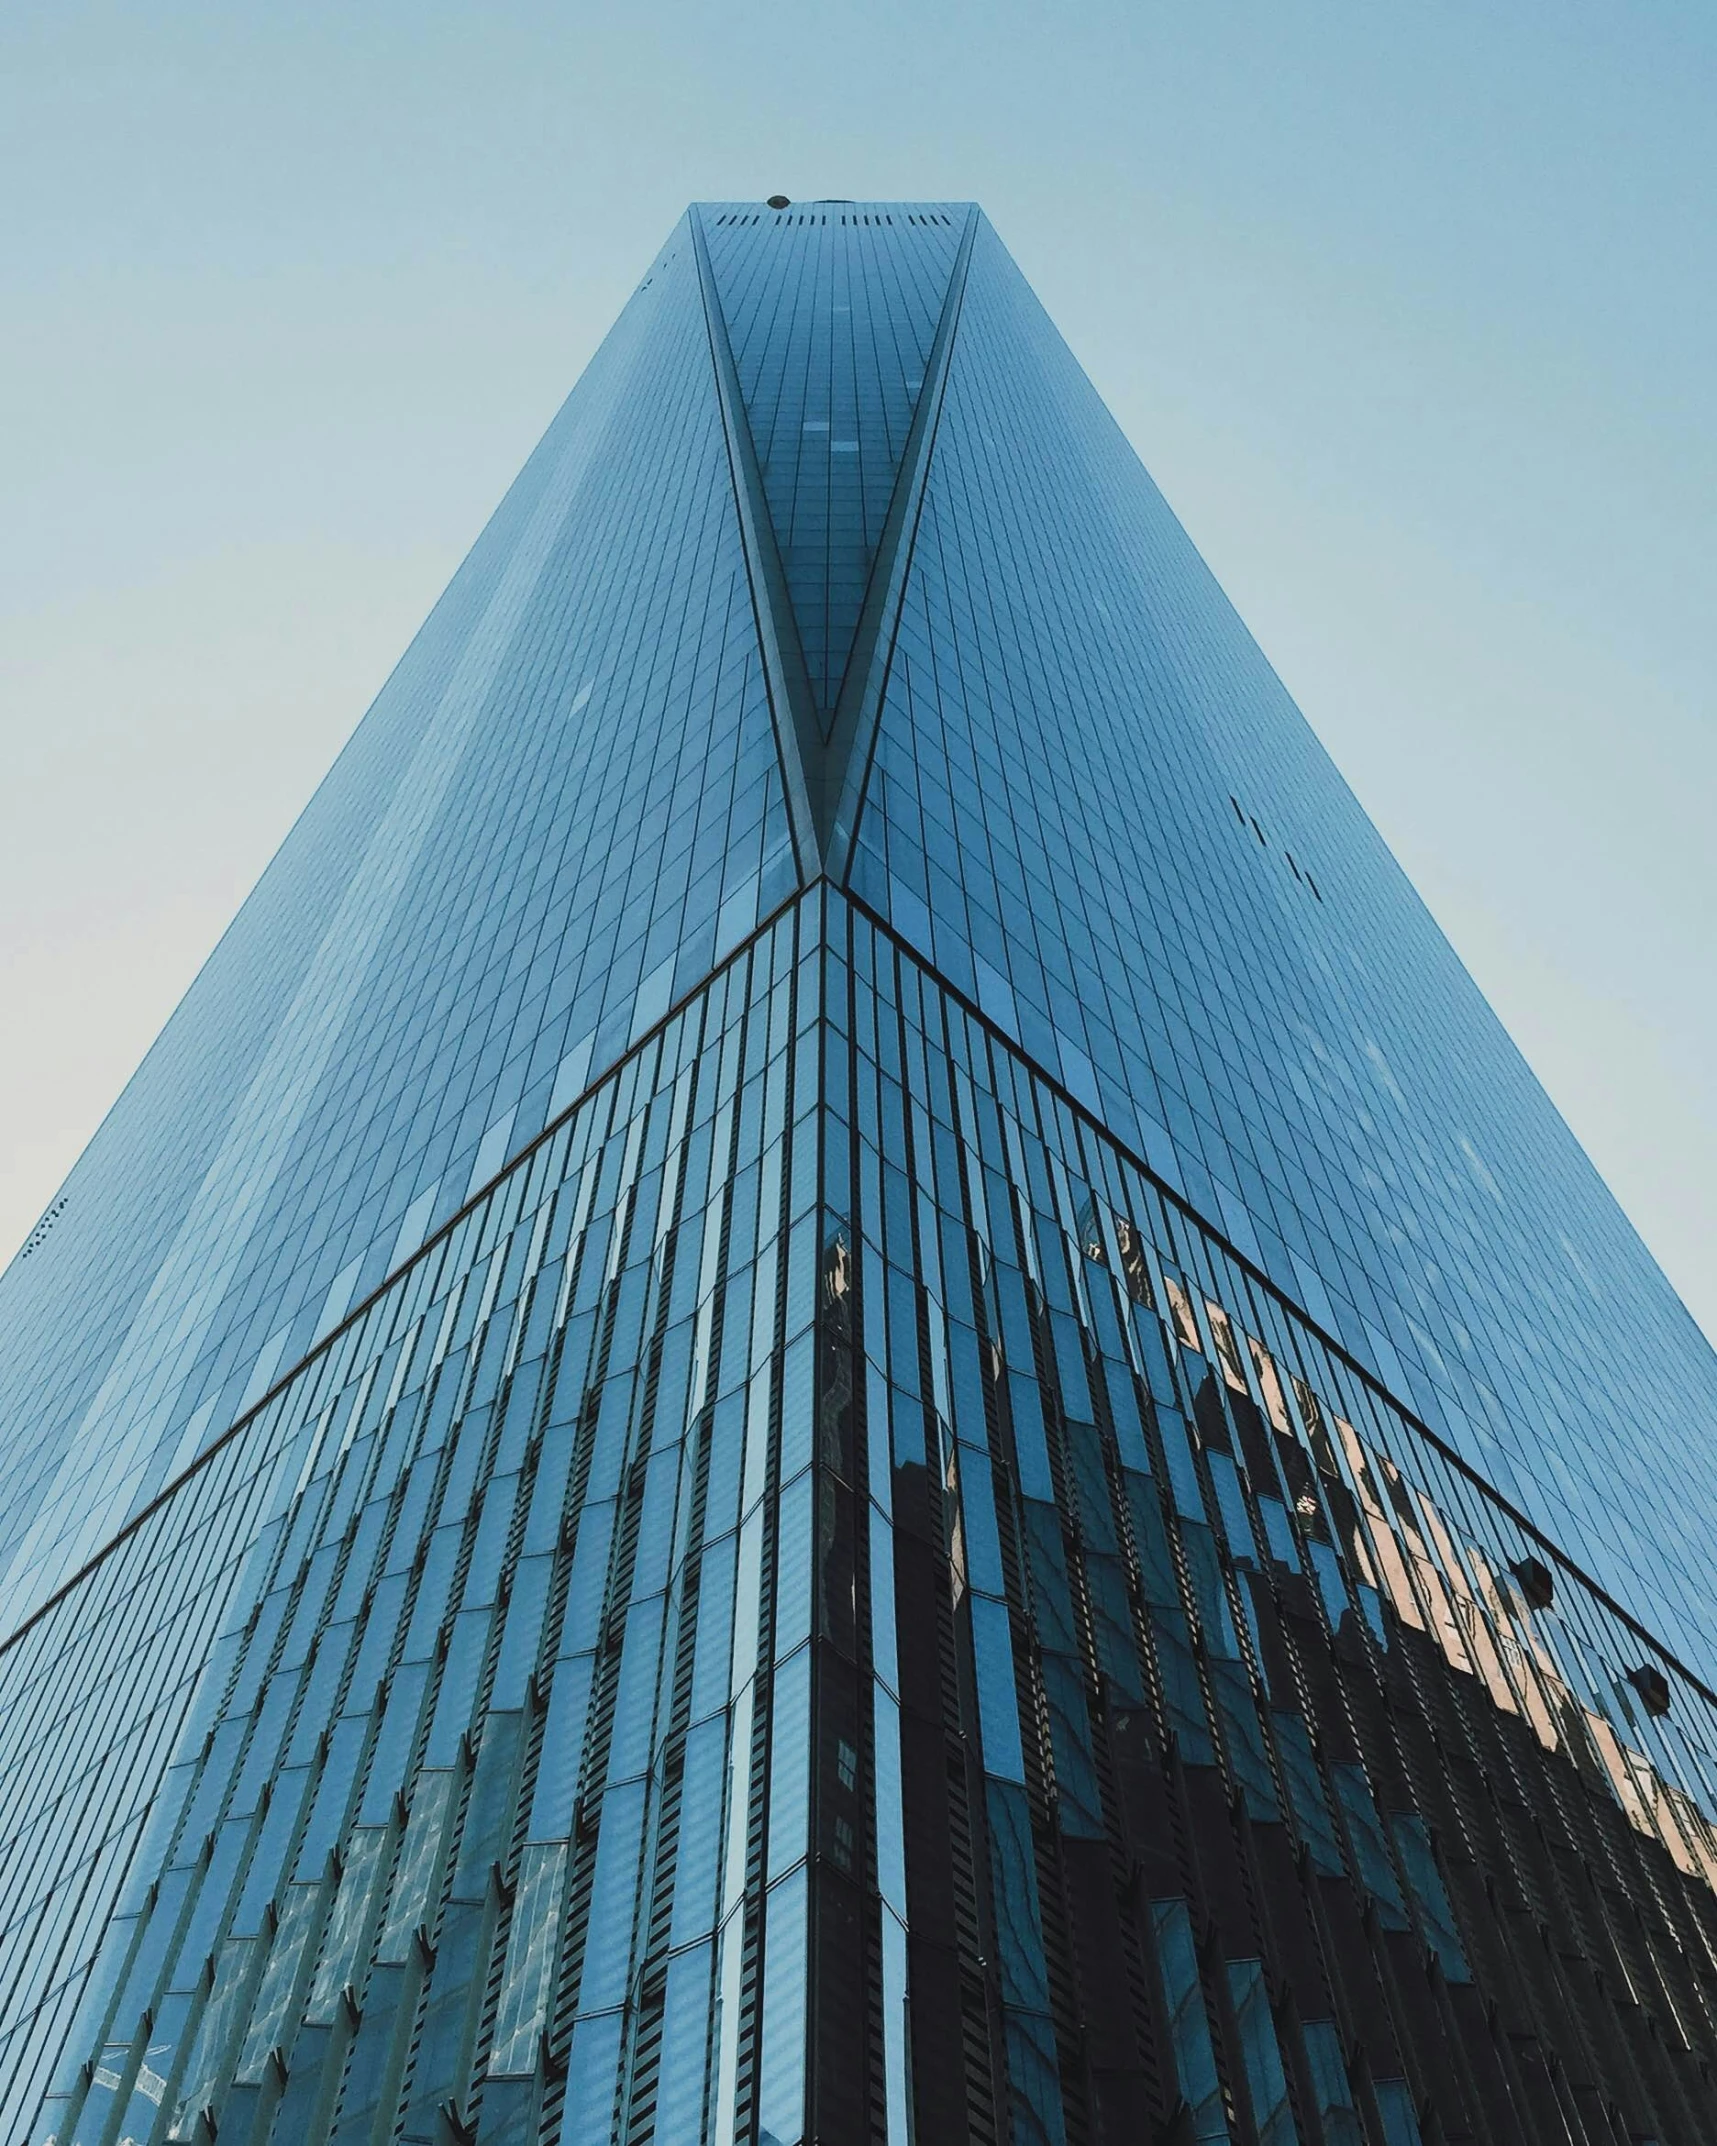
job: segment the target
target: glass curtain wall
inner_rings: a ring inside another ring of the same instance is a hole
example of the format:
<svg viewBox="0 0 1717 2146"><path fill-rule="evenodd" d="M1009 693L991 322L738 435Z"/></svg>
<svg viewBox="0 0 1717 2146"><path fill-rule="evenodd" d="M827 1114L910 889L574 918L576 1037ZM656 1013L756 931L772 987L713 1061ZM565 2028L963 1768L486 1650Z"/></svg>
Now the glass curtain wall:
<svg viewBox="0 0 1717 2146"><path fill-rule="evenodd" d="M1258 2144L1506 2137L1709 2136L1717 1923L1717 1708L1694 1684L995 1029L861 908L818 889L778 914L0 1653L0 1698L21 1765L4 1814L0 2129L35 2142L509 2140L1234 2139Z"/></svg>

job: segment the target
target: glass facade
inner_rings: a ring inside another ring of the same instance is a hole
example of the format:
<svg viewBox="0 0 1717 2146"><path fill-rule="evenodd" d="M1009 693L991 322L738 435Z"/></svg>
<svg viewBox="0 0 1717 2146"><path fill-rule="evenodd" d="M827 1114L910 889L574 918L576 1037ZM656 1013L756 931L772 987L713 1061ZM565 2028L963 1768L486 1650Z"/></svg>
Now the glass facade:
<svg viewBox="0 0 1717 2146"><path fill-rule="evenodd" d="M7 1567L0 1629L0 2137L56 2146L154 2142L1127 2142L1707 2141L1717 2130L1717 1698L1709 1688L1710 1354L1357 811L976 210L833 203L692 210L0 1291Z"/></svg>

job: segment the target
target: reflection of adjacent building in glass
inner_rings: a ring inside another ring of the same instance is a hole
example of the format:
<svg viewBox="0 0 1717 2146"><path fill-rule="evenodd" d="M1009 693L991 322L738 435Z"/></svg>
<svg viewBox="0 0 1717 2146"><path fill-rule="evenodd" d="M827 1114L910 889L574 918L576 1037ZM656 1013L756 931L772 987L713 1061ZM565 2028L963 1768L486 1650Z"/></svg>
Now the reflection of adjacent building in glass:
<svg viewBox="0 0 1717 2146"><path fill-rule="evenodd" d="M1360 819L976 213L936 204L708 208L690 215L1 1294L0 1394L36 1397L1 1510L9 1607L0 1658L0 2135L45 2140L1221 2140L1706 2139L1716 2127L1717 1704L1706 1679L1708 1481L1681 1456L1681 1522L1635 1491L1715 1386L1706 1352Z"/></svg>

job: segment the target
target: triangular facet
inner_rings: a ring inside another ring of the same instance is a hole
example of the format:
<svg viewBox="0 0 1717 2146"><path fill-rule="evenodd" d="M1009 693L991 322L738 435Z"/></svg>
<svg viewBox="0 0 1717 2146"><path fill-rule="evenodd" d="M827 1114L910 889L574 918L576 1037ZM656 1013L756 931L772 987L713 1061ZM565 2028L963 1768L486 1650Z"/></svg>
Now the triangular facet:
<svg viewBox="0 0 1717 2146"><path fill-rule="evenodd" d="M976 209L827 204L693 209L74 1174L0 1281L0 2141L473 2139L719 2146L757 2141L1563 2139L1576 2101L1604 2139L1717 2139L1706 1959L1717 1891L1717 1361L1420 904ZM1545 1960L1583 1962L1569 2005Z"/></svg>
<svg viewBox="0 0 1717 2146"><path fill-rule="evenodd" d="M820 728L829 734L957 259L964 220L946 209L859 210L842 204L815 204L785 212L704 212L708 258Z"/></svg>

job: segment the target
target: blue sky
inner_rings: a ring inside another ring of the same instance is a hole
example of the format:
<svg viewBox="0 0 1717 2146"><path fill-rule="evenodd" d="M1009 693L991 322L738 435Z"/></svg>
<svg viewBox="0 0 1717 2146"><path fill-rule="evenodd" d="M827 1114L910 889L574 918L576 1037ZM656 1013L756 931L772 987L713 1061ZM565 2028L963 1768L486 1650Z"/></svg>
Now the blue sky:
<svg viewBox="0 0 1717 2146"><path fill-rule="evenodd" d="M819 195L979 198L1260 640L1689 1304L1717 1331L1717 1021L1712 988L1717 725L1708 642L1717 518L1716 12L1707 5L1345 4L776 6L10 6L0 17L0 395L0 1036L0 1244L19 1242L389 668L688 197Z"/></svg>

